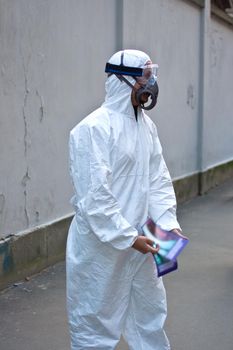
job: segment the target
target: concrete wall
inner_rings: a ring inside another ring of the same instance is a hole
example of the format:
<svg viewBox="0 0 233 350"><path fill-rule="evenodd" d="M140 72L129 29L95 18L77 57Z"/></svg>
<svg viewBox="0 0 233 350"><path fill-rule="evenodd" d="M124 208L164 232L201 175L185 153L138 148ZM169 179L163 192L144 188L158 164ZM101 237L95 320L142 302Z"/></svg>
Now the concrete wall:
<svg viewBox="0 0 233 350"><path fill-rule="evenodd" d="M67 145L69 130L78 122L101 103L104 97L104 67L106 60L119 48L135 48L147 51L155 62L159 63L159 77L160 93L158 107L149 114L157 125L164 150L164 154L173 179L182 179L233 159L232 95L233 81L233 49L232 45L233 27L210 17L210 1L206 0L206 8L196 5L202 1L168 0L28 0L0 0L0 150L0 237L29 230L71 214L72 210L69 201L72 191L68 170L68 149Z"/></svg>
<svg viewBox="0 0 233 350"><path fill-rule="evenodd" d="M68 171L68 133L73 126L102 102L104 95L104 65L107 59L116 49L116 1L100 0L91 1L81 0L16 0L8 1L0 0L0 130L1 134L0 141L0 237L28 229L59 218L73 211L68 201L72 192Z"/></svg>
<svg viewBox="0 0 233 350"><path fill-rule="evenodd" d="M199 104L198 97L199 83L200 45L200 17L201 9L190 2L178 1L165 1L163 0L151 1L148 7L148 0L140 1L140 11L138 11L137 0L128 0L124 2L124 39L123 41L124 47L137 47L148 52L159 65L159 81L160 93L157 107L150 114L158 127L159 133L164 150L166 161L173 178L185 177L196 172L198 168L197 162L198 122Z"/></svg>
<svg viewBox="0 0 233 350"><path fill-rule="evenodd" d="M208 41L209 46L208 61L208 83L207 88L208 90L207 109L204 121L203 148L203 170L209 169L216 165L230 161L233 157L233 108L232 110L233 100L233 27L214 17L210 20L209 29L209 34Z"/></svg>

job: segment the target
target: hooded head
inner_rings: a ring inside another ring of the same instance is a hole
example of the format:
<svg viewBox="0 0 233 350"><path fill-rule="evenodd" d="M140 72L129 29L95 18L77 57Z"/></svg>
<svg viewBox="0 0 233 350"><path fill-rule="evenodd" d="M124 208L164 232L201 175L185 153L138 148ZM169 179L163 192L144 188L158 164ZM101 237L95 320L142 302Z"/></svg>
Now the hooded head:
<svg viewBox="0 0 233 350"><path fill-rule="evenodd" d="M116 76L115 74L109 74L105 85L106 89L106 96L104 105L111 109L115 109L119 112L134 115L134 109L132 103L132 98L133 96L132 91L132 87L137 85L136 80L130 74L124 75L120 75ZM137 50L124 50L116 53L109 59L108 64L118 66L131 67L143 69L147 65L152 63L150 57L145 53L141 51ZM120 78L127 79L126 82ZM130 83L128 85L127 81Z"/></svg>

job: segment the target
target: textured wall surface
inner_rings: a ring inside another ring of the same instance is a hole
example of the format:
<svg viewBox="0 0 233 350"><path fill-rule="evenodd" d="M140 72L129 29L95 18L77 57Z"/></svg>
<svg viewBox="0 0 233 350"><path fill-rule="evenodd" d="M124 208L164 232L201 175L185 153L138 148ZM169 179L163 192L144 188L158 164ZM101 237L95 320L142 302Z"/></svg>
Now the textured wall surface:
<svg viewBox="0 0 233 350"><path fill-rule="evenodd" d="M197 171L197 142L199 102L198 99L199 81L200 45L200 8L184 1L162 1L164 0L151 1L149 6L146 0L140 2L140 16L138 16L137 1L126 0L124 10L124 38L123 42L125 46L136 46L148 51L151 56L159 65L159 73L158 78L160 90L158 105L150 114L157 126L160 138L163 146L165 158L173 178L185 177Z"/></svg>
<svg viewBox="0 0 233 350"><path fill-rule="evenodd" d="M72 211L69 201L72 191L68 171L68 138L69 130L86 115L100 104L104 96L104 66L107 59L115 50L116 37L115 10L115 3L106 0L90 1L81 0L77 1L46 0L40 1L35 0L7 1L0 0L0 9L0 130L1 134L0 141L0 235L4 236L24 230L61 217Z"/></svg>
<svg viewBox="0 0 233 350"><path fill-rule="evenodd" d="M214 18L210 21L209 34L209 38L208 91L208 106L207 113L204 120L203 149L203 170L211 168L216 165L230 161L233 157L233 111L232 107L233 95L233 27Z"/></svg>

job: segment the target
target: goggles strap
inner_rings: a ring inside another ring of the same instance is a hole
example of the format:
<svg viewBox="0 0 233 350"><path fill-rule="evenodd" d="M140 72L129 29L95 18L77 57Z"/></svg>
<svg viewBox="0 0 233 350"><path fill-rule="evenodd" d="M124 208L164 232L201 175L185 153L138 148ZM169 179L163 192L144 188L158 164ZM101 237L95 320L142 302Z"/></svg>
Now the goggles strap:
<svg viewBox="0 0 233 350"><path fill-rule="evenodd" d="M119 65L124 66L123 61L124 55L124 51L122 51L121 56L121 64Z"/></svg>
<svg viewBox="0 0 233 350"><path fill-rule="evenodd" d="M124 81L129 87L133 88L135 86L129 82L124 76L120 75L116 75L116 76L121 82Z"/></svg>
<svg viewBox="0 0 233 350"><path fill-rule="evenodd" d="M139 77L143 75L143 70L142 68L123 66L125 65L117 65L111 64L107 62L106 64L105 71L107 73L112 73L118 75L125 75L135 77Z"/></svg>

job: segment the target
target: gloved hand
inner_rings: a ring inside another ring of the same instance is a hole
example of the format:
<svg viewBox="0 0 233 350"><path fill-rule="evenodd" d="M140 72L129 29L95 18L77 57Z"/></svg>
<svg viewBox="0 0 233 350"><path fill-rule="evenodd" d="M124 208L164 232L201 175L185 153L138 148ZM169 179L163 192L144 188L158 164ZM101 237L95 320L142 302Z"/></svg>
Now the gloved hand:
<svg viewBox="0 0 233 350"><path fill-rule="evenodd" d="M158 245L154 246L154 241L144 236L138 236L136 240L132 246L135 249L144 254L149 253L149 252L153 254L157 254L159 250L159 246Z"/></svg>

